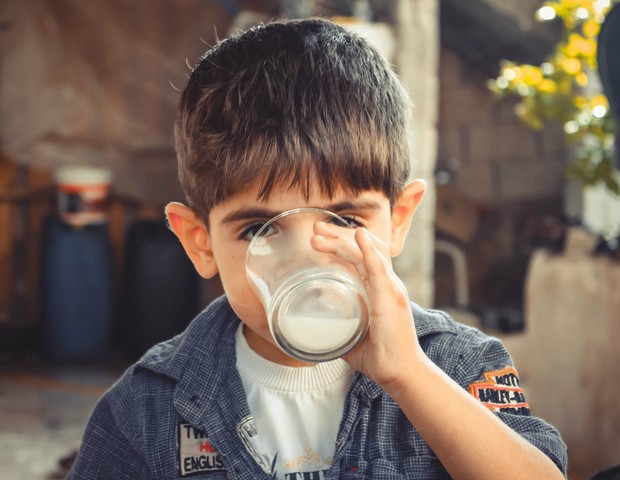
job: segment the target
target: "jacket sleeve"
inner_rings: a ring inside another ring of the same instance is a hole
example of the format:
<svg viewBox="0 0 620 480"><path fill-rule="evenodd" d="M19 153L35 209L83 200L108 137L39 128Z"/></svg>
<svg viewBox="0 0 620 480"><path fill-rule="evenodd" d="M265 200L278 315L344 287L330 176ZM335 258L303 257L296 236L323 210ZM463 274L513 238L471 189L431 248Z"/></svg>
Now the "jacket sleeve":
<svg viewBox="0 0 620 480"><path fill-rule="evenodd" d="M119 388L118 383L113 389L104 395L99 401L88 422L76 460L66 479L71 480L93 480L98 479L133 480L148 479L149 475L142 454L136 446L137 442L132 438L133 420L130 415L123 416L123 409L119 408L119 398L115 395L114 388ZM127 407L124 411L129 412Z"/></svg>
<svg viewBox="0 0 620 480"><path fill-rule="evenodd" d="M525 392L519 385L518 373L508 352L502 342L475 329L466 328L453 339L460 338L458 347L455 343L449 348L459 351L458 358L449 374L463 387L479 400L513 430L517 432L549 457L566 476L567 470L567 449L558 431L543 420L531 415Z"/></svg>

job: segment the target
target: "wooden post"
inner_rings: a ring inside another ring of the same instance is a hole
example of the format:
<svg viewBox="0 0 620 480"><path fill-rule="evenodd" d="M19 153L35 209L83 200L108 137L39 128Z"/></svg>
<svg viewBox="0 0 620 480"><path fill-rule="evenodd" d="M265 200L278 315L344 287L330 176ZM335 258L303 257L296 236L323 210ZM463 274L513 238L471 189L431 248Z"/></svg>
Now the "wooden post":
<svg viewBox="0 0 620 480"><path fill-rule="evenodd" d="M404 250L394 263L396 271L407 287L411 298L422 306L429 307L433 305L434 289L433 277L434 269L434 230L435 200L434 173L437 149L437 126L439 81L438 76L439 48L439 15L438 0L397 0L392 3L391 16L396 38L395 67L398 74L409 91L415 106L411 134L412 146L412 178L424 178L428 184L428 191L415 216Z"/></svg>
<svg viewBox="0 0 620 480"><path fill-rule="evenodd" d="M15 210L14 206L9 202L3 202L0 198L0 307L0 325L8 324L11 319L11 315L13 306L12 302L14 265L13 258L14 236ZM16 172L15 165L11 163L6 159L0 156L0 191L11 188L15 180Z"/></svg>

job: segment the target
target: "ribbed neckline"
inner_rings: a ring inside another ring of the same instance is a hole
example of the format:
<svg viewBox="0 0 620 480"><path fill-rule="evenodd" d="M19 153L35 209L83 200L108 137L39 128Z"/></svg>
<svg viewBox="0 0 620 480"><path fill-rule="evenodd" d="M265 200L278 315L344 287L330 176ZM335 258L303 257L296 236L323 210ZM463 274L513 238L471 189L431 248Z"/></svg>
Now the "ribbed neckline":
<svg viewBox="0 0 620 480"><path fill-rule="evenodd" d="M241 324L236 333L237 368L241 376L253 383L271 389L281 391L307 391L320 390L329 386L338 381L342 381L347 375L352 382L354 370L343 360L337 359L332 361L319 363L309 367L290 367L271 362L260 356L250 348L243 334L243 324Z"/></svg>

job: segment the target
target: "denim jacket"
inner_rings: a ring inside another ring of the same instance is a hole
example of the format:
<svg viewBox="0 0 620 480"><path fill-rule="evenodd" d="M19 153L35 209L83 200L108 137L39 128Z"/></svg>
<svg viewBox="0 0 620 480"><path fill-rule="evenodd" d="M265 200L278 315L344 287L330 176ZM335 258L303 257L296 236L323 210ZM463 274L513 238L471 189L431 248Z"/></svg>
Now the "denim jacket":
<svg viewBox="0 0 620 480"><path fill-rule="evenodd" d="M274 478L269 460L262 454L236 365L234 336L240 321L223 296L215 301L195 319L182 334L151 349L117 381L99 401L88 423L80 451L68 479L108 479L121 480L193 478L255 480ZM372 380L358 372L348 393L330 468L311 473L287 475L287 480L374 479L439 479L450 478L437 458L394 401ZM469 389L507 424L550 457L565 474L567 465L566 448L557 431L542 420L530 415L510 367L511 359L500 341L473 328L455 322L443 312L423 309L411 303L420 344L427 356L464 388ZM437 409L451 399L437 398ZM488 448L494 448L494 439L488 438ZM500 381L497 372L505 373Z"/></svg>

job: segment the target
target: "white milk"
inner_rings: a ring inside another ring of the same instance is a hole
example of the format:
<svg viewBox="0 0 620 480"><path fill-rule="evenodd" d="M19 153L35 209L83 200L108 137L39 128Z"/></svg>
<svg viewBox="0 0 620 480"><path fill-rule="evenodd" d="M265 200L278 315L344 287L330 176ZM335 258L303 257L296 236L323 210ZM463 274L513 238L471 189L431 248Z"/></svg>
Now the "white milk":
<svg viewBox="0 0 620 480"><path fill-rule="evenodd" d="M279 325L282 336L292 345L296 348L309 353L316 353L329 352L339 348L353 337L359 325L359 318L346 318L342 319L324 318L310 316L294 315L287 315L280 318Z"/></svg>

